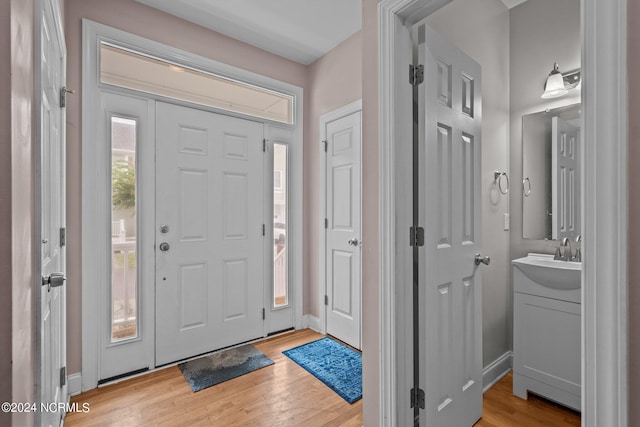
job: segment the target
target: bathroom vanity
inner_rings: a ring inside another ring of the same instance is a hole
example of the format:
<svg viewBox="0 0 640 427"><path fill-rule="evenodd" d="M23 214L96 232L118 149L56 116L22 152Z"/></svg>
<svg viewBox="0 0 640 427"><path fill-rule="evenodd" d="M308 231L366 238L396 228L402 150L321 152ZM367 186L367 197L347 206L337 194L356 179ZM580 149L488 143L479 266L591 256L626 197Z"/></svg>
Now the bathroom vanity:
<svg viewBox="0 0 640 427"><path fill-rule="evenodd" d="M580 411L581 390L581 263L553 259L553 255L537 254L529 254L529 256L512 261L514 295L513 356L513 394L527 400L528 391Z"/></svg>

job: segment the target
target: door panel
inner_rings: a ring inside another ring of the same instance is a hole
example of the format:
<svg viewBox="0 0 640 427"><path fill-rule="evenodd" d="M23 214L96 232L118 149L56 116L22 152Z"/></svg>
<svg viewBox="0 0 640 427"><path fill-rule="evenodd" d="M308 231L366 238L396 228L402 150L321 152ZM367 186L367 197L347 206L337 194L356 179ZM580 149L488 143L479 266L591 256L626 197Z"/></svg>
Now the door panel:
<svg viewBox="0 0 640 427"><path fill-rule="evenodd" d="M296 289L293 285L292 263L295 253L292 244L295 244L292 222L295 218L292 208L294 205L290 199L290 192L291 184L289 177L293 169L290 163L290 153L293 136L292 130L273 126L268 126L264 129L268 136L265 144L266 156L264 182L264 197L266 210L265 244L264 248L265 258L265 277L271 281L265 293L266 321L266 333L273 333L292 328L295 323L294 319L295 303L297 296Z"/></svg>
<svg viewBox="0 0 640 427"><path fill-rule="evenodd" d="M579 197L580 193L579 152L579 128L574 126L558 117L552 117L552 238L558 240L565 238L574 238L578 235L580 217L579 212L580 201Z"/></svg>
<svg viewBox="0 0 640 427"><path fill-rule="evenodd" d="M424 225L425 237L424 248L419 249L419 284L420 384L426 395L425 408L420 415L426 425L463 427L473 425L482 415L482 290L481 274L474 261L475 253L481 253L481 191L480 182L481 160L481 141L480 66L424 24L418 30L420 63L424 65L424 82L419 87L419 223Z"/></svg>
<svg viewBox="0 0 640 427"><path fill-rule="evenodd" d="M154 272L153 267L153 224L146 218L154 218L154 157L152 104L148 101L137 97L104 92L100 94L101 118L98 134L102 136L101 145L108 156L100 166L106 168L109 177L108 186L100 199L100 208L110 214L105 216L110 224L101 229L103 242L108 243L104 251L95 249L94 256L103 257L108 266L105 270L106 277L99 288L99 363L98 380L103 381L120 375L153 367L153 321L152 292ZM128 193L135 201L132 206L122 210L113 200L123 182L133 184L133 191ZM127 171L133 172L128 181L118 174L118 165L128 165Z"/></svg>
<svg viewBox="0 0 640 427"><path fill-rule="evenodd" d="M41 83L39 120L40 128L38 132L41 147L39 168L41 172L40 191L40 223L41 249L40 268L43 279L48 278L55 273L60 273L64 276L66 271L65 248L61 236L61 229L66 227L65 207L66 203L65 182L65 159L66 155L65 138L65 111L60 105L60 92L65 83L65 70L66 56L63 48L64 42L62 34L56 30L62 26L56 21L59 17L58 3L54 1L43 1L39 16L35 19L40 23L40 68ZM40 345L40 364L39 393L38 399L46 405L66 403L67 396L66 375L66 283L58 287L40 286L40 322L38 326ZM59 410L41 412L40 417L40 426L59 426L65 413Z"/></svg>
<svg viewBox="0 0 640 427"><path fill-rule="evenodd" d="M263 124L173 105L157 103L156 116L156 198L156 365L161 365L259 337L264 335L262 312L264 299L263 212ZM169 226L166 233L160 232L162 224ZM163 251L162 243L169 244Z"/></svg>
<svg viewBox="0 0 640 427"><path fill-rule="evenodd" d="M328 143L326 163L327 195L327 211L328 227L326 235L326 291L328 302L326 309L327 317L327 333L359 349L361 345L361 242L361 174L360 170L361 152L361 113L357 112L326 124L326 136Z"/></svg>

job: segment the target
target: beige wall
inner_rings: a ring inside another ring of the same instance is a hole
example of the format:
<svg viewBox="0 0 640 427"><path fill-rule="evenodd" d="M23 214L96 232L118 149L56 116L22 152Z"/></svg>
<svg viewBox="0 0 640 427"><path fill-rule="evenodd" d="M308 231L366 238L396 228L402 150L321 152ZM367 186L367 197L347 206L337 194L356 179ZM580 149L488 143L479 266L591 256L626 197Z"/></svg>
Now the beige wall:
<svg viewBox="0 0 640 427"><path fill-rule="evenodd" d="M362 262L362 312L363 386L363 422L365 426L379 426L379 402L380 384L379 371L380 355L379 332L380 325L379 300L379 182L378 97L378 0L363 0L363 12L362 95L363 102L362 131L362 204L363 219L362 228L363 253Z"/></svg>
<svg viewBox="0 0 640 427"><path fill-rule="evenodd" d="M33 291L36 279L33 275L34 206L33 159L34 152L33 139L33 38L34 24L33 20L34 4L33 0L11 0L11 181L11 218L12 246L11 250L12 276L12 355L13 359L12 372L12 402L34 402L34 382L35 320ZM32 413L13 414L13 425L31 425L33 421Z"/></svg>
<svg viewBox="0 0 640 427"><path fill-rule="evenodd" d="M67 203L68 243L68 373L73 374L81 371L81 262L82 258L81 237L81 80L82 17L234 66L302 87L307 95L307 67L261 50L131 0L67 0L65 25L68 50L68 87L76 90L76 94L71 96L67 110L67 135L68 199ZM308 108L305 104L305 117ZM303 239L309 238L304 234Z"/></svg>
<svg viewBox="0 0 640 427"><path fill-rule="evenodd" d="M629 396L630 400L629 411L629 425L634 426L640 424L640 405L637 404L640 393L640 309L640 262L640 245L640 224L638 220L640 216L640 176L635 169L640 161L640 100L640 82L637 78L640 74L640 0L628 0L628 67L629 85L628 90L629 112L629 249L628 257L629 267Z"/></svg>
<svg viewBox="0 0 640 427"><path fill-rule="evenodd" d="M3 141L0 145L0 277L12 277L12 254L11 181L12 170L11 165L11 153L12 149L11 138L11 60L2 60L0 64L0 141ZM0 294L4 296L0 300L0 402L11 401L12 391L11 363L12 355L12 281L3 279L0 283ZM10 2L4 0L0 5L0 58L11 58L11 51ZM0 413L0 425L9 425L11 418L11 414Z"/></svg>
<svg viewBox="0 0 640 427"><path fill-rule="evenodd" d="M362 32L357 32L339 45L309 66L309 73L307 99L310 107L305 117L304 188L304 198L303 202L305 207L304 226L306 233L303 270L305 275L304 306L304 313L319 317L319 263L320 225L324 218L320 211L319 176L319 120L322 115L357 100L362 97Z"/></svg>
<svg viewBox="0 0 640 427"><path fill-rule="evenodd" d="M484 254L491 257L491 265L482 271L483 285L483 362L485 367L511 349L511 297L509 245L509 232L503 230L503 217L509 210L509 196L501 195L494 184L493 171L509 171L509 12L500 0L455 0L426 19L429 25L446 37L482 66L482 185L483 247ZM512 189L518 180L512 179Z"/></svg>
<svg viewBox="0 0 640 427"><path fill-rule="evenodd" d="M580 34L580 0L536 0L523 3L511 10L511 58L510 62L511 86L511 176L513 184L511 194L511 260L524 256L529 252L554 253L555 244L541 240L523 239L522 204L522 187L520 183L522 179L522 115L543 111L547 108L553 108L580 102L579 91L573 91L567 96L555 99L547 100L541 98L544 82L554 63L558 62L561 70L567 71L580 68L581 39Z"/></svg>

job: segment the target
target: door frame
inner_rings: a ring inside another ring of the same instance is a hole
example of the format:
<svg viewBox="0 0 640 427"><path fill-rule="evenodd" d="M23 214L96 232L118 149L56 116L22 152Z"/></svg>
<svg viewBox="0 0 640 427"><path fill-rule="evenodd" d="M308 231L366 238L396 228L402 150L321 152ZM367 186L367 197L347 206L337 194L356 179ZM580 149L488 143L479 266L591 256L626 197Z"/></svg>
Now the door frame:
<svg viewBox="0 0 640 427"><path fill-rule="evenodd" d="M320 333L326 334L327 330L327 324L326 307L324 303L324 296L327 295L326 252L326 230L324 221L326 217L327 184L326 167L327 158L324 147L324 142L326 139L326 127L328 123L350 115L362 111L362 99L357 100L332 111L321 115L319 121L319 138L318 142L319 152L318 160L319 168L319 183L320 187L319 196L319 210L321 217L318 225L320 239L319 240L319 275L318 298L319 325L315 325ZM361 196L359 202L362 207L362 192L360 192ZM362 312L360 318L362 337ZM360 184L362 188L362 174L361 174ZM362 208L361 210L361 223L362 221ZM360 285L362 290L362 277ZM362 155L360 160L362 164ZM362 261L360 267L362 269Z"/></svg>
<svg viewBox="0 0 640 427"><path fill-rule="evenodd" d="M98 248L103 254L108 243L91 231L105 229L107 213L102 211L92 190L96 188L104 188L104 176L100 176L100 163L105 152L92 143L96 140L96 124L101 118L99 99L102 90L140 98L140 92L101 84L99 80L99 45L102 40L174 63L224 76L265 88L288 94L294 97L294 125L288 125L150 94L143 95L150 100L157 100L264 123L267 128L289 128L294 135L290 143L291 174L290 187L290 220L289 229L294 236L290 241L291 247L289 274L294 314L294 327L298 329L302 327L303 298L302 293L302 255L303 251L302 222L303 175L302 171L303 149L303 88L242 69L95 22L83 18L82 52L82 180L82 248ZM81 268L82 276L82 355L81 390L69 390L73 393L92 389L97 386L99 369L99 325L95 315L100 303L95 283L106 282L100 272L105 270L105 258L83 256ZM144 297L147 308L155 299L154 289L150 289ZM142 314L144 321L151 314Z"/></svg>
<svg viewBox="0 0 640 427"><path fill-rule="evenodd" d="M43 190L41 185L42 173L42 143L43 139L42 128L42 77L41 73L42 63L42 22L40 18L45 10L51 14L56 27L51 30L56 32L56 36L59 42L60 51L65 59L67 55L66 42L60 4L60 0L37 0L34 5L34 87L34 137L33 141L34 165L34 234L33 251L34 286L35 338L34 391L36 404L45 403L41 401L43 384L41 382L43 367L43 350L41 346L41 305L42 271L41 267L42 249L42 227L41 223L42 209L41 199ZM66 108L61 108L60 122L61 126L60 143L65 155L61 164L61 195L66 199ZM63 304L66 308L66 290L69 283L65 283L61 288ZM61 79L66 87L66 61L63 61ZM61 249L62 263L65 267L66 276L66 249ZM63 224L66 228L66 202L61 207L63 214ZM40 424L41 416L40 410L35 412L35 424ZM66 339L66 311L65 313L63 334ZM65 338L63 351L66 360L67 343ZM69 389L68 379L62 391Z"/></svg>
<svg viewBox="0 0 640 427"><path fill-rule="evenodd" d="M628 283L627 260L628 188L627 165L627 0L581 0L581 19L583 95L582 135L583 141L581 202L583 231L582 312L582 420L583 426L611 425L626 426L628 422L628 314L627 303ZM401 102L409 91L406 69L411 60L409 27L452 0L382 0L378 8L379 100L379 169L380 258L379 273L380 320L379 415L380 424L394 426L398 424L398 408L409 409L408 401L410 385L403 370L411 347L410 337L405 335L407 323L403 310L409 298L410 288L400 284L410 283L406 262L409 245L403 243L409 225L401 208L411 202L397 189L405 187L408 182L402 166L410 153L392 142L406 139L411 112L409 103ZM598 140L606 140L608 144L598 144Z"/></svg>

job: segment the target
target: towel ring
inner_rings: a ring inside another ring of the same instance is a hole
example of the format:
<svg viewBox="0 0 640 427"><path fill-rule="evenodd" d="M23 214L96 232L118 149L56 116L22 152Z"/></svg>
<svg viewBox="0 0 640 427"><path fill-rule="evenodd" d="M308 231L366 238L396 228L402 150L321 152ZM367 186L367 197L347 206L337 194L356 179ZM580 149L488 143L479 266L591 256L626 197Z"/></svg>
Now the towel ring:
<svg viewBox="0 0 640 427"><path fill-rule="evenodd" d="M508 176L506 172L494 171L494 182L497 182L497 185L501 194L507 194L509 190L509 180ZM504 176L506 180L506 188L503 188L503 182L502 177Z"/></svg>
<svg viewBox="0 0 640 427"><path fill-rule="evenodd" d="M524 197L528 197L531 193L532 192L531 183L529 177L525 177L522 181L523 187L523 193Z"/></svg>

